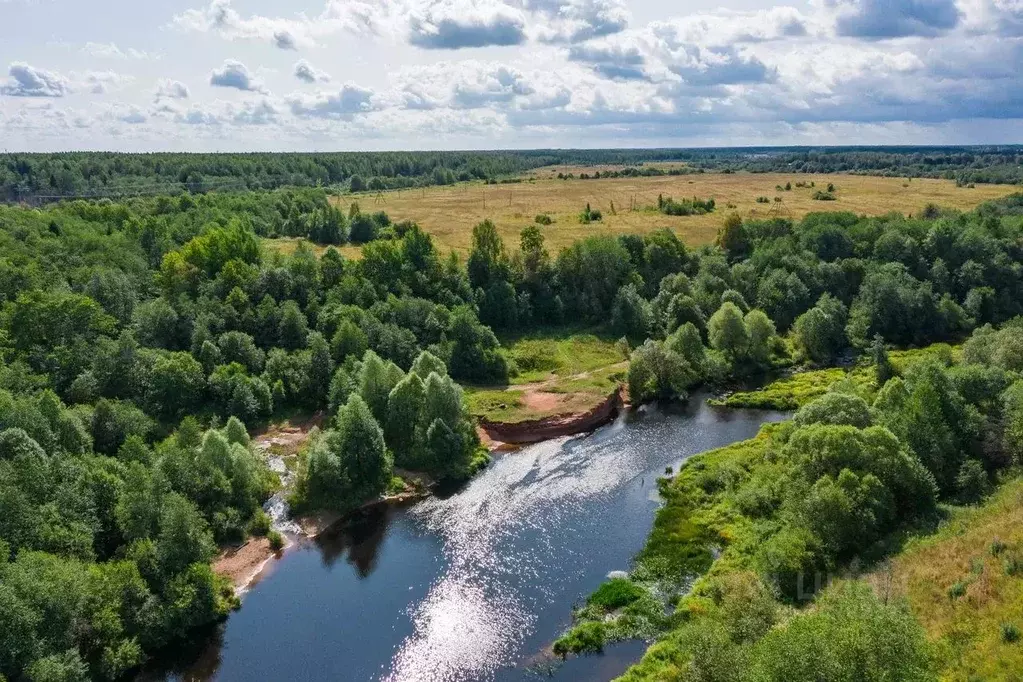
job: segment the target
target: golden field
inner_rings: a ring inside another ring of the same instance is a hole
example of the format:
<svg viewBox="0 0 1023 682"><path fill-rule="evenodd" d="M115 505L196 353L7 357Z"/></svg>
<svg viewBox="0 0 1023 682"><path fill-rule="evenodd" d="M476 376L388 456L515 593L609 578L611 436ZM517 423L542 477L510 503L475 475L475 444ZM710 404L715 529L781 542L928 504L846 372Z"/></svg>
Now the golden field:
<svg viewBox="0 0 1023 682"><path fill-rule="evenodd" d="M1008 185L978 185L974 188L956 187L954 181L845 175L757 174L744 173L585 180L549 179L557 169L545 168L519 184L491 185L464 183L450 186L341 196L336 199L343 208L355 200L364 211L385 211L396 221L408 219L418 222L435 239L442 253L451 248L464 253L469 249L472 227L486 218L493 220L509 248L516 248L520 231L540 213L547 213L557 222L543 228L551 253L591 234L641 234L669 226L691 247L712 242L726 214L735 212L745 218L783 217L797 219L816 211L848 211L868 215L883 215L894 211L912 214L932 203L944 207L968 210L985 201L1020 191L1019 187ZM715 198L717 211L703 216L665 216L656 211L657 196ZM603 212L603 222L581 225L578 216L587 203ZM825 189L829 183L835 184L837 201L815 201L811 197L815 191ZM791 182L792 191L777 191L776 186ZM795 188L796 182L815 183L817 187ZM757 203L757 197L768 197L770 204ZM583 169L563 169L577 173Z"/></svg>

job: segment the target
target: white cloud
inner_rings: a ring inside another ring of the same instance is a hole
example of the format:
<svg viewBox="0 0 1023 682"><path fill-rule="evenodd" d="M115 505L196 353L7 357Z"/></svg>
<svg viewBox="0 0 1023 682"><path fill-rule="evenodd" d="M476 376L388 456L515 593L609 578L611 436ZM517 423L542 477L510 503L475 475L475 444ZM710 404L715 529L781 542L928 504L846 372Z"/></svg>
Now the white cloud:
<svg viewBox="0 0 1023 682"><path fill-rule="evenodd" d="M219 69L215 69L210 73L209 84L216 87L233 88L238 90L265 93L269 92L261 81L254 76L242 62L232 59L227 59Z"/></svg>
<svg viewBox="0 0 1023 682"><path fill-rule="evenodd" d="M540 41L555 43L575 43L618 33L626 29L631 17L624 3L619 0L525 0L525 6L543 17L537 32Z"/></svg>
<svg viewBox="0 0 1023 682"><path fill-rule="evenodd" d="M180 30L216 34L227 40L248 40L266 42L284 50L294 50L316 46L321 39L342 31L362 34L376 32L381 12L386 12L390 0L385 0L372 4L355 0L328 0L320 16L310 17L300 14L290 18L281 17L243 16L231 6L231 0L212 0L206 8L190 9L173 17L172 25Z"/></svg>
<svg viewBox="0 0 1023 682"><path fill-rule="evenodd" d="M108 59L127 60L145 60L157 58L153 54L132 48L121 49L116 43L105 43L87 42L81 50L84 54L95 57Z"/></svg>
<svg viewBox="0 0 1023 682"><path fill-rule="evenodd" d="M187 86L182 82L171 79L160 79L157 83L154 93L156 100L171 99L173 100L189 98L190 92Z"/></svg>
<svg viewBox="0 0 1023 682"><path fill-rule="evenodd" d="M374 92L354 84L346 83L341 89L335 92L321 92L313 95L293 94L288 99L291 111L296 117L305 118L348 119L358 114L367 113L375 109L373 102Z"/></svg>
<svg viewBox="0 0 1023 682"><path fill-rule="evenodd" d="M330 78L329 74L315 68L307 60L301 59L293 66L293 75L300 80L307 83L325 82L329 82Z"/></svg>
<svg viewBox="0 0 1023 682"><path fill-rule="evenodd" d="M519 45L526 41L524 14L518 9L497 0L429 0L411 11L408 18L408 39L411 44L426 49L445 49L452 50L477 47Z"/></svg>
<svg viewBox="0 0 1023 682"><path fill-rule="evenodd" d="M60 74L31 66L24 62L15 62L10 65L8 72L10 79L5 83L0 85L0 95L16 97L63 97L70 93L71 89L69 80Z"/></svg>
<svg viewBox="0 0 1023 682"><path fill-rule="evenodd" d="M82 80L85 88L93 94L107 94L111 92L115 92L124 88L135 80L132 76L121 74L111 71L96 71L86 73Z"/></svg>

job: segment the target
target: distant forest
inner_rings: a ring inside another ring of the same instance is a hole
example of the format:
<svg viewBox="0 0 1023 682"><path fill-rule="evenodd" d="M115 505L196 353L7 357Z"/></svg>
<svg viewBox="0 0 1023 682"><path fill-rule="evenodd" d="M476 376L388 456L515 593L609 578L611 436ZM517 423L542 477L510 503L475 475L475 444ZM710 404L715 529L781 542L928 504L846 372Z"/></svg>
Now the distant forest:
<svg viewBox="0 0 1023 682"><path fill-rule="evenodd" d="M321 186L353 191L376 191L478 180L495 182L540 167L559 164L634 165L671 161L688 163L696 169L715 172L853 173L892 176L947 178L962 183L1023 183L1023 145L977 147L751 147L741 148L495 151L194 154L175 153L145 154L86 152L0 155L0 200L43 202L70 197L110 197Z"/></svg>

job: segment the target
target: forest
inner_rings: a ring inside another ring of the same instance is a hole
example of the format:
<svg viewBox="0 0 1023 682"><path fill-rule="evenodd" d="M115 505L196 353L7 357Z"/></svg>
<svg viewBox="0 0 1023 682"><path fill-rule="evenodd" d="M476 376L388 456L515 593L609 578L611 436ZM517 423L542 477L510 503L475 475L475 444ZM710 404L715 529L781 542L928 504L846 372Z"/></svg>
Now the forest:
<svg viewBox="0 0 1023 682"><path fill-rule="evenodd" d="M1023 178L1021 147L1009 145L980 147L782 147L673 149L543 150L463 152L383 152L202 154L77 152L46 154L0 153L0 200L42 202L79 197L115 197L276 189L286 187L329 187L359 192L448 184L476 180L495 182L538 168L555 165L637 165L660 162L685 162L686 169L674 168L673 173L707 171L731 172L854 173L891 176L945 178L962 183L1019 183ZM634 168L610 177L659 174L651 169Z"/></svg>
<svg viewBox="0 0 1023 682"><path fill-rule="evenodd" d="M227 615L238 603L231 586L209 568L218 548L271 530L260 505L280 483L250 445L250 433L280 416L324 411L329 417L302 458L292 502L298 510L349 510L392 487L395 467L460 481L487 465L459 384L500 385L519 370L498 341L502 335L566 323L605 325L630 348L629 388L634 402L683 399L698 385L723 386L793 364L827 366L866 354L877 368L877 396L834 394L822 406L808 405L770 439L773 456L735 501L759 535L748 535L769 575L837 566L949 500L981 495L1019 448L1019 316L1023 314L1023 194L987 204L968 214L933 209L916 218L819 212L801 220L746 221L723 213L718 245L692 250L667 229L644 236L594 234L552 255L540 224L524 224L519 244L507 245L488 220L475 227L468 259L442 253L415 223L331 208L321 188L59 202L40 208L0 206L0 552L0 675L11 681L121 679L166 646ZM904 373L887 360L890 349L966 340L962 368L945 359ZM851 608L882 633L893 617L840 594L823 604L817 619L834 625ZM696 496L732 494L722 471L707 479L695 468L681 484L699 486ZM263 248L261 236L299 236L325 248L320 256L307 242L288 255ZM759 640L764 620L712 635L742 645ZM773 679L797 679L791 668L807 657L778 655L763 664L783 666ZM363 243L362 259L348 260L333 246ZM797 651L801 640L773 640L769 651Z"/></svg>

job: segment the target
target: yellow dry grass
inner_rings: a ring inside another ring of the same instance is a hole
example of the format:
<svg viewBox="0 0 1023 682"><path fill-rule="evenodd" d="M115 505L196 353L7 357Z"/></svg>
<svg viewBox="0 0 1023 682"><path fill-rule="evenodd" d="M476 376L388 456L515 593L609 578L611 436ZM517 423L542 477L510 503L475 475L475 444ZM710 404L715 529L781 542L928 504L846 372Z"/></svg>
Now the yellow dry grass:
<svg viewBox="0 0 1023 682"><path fill-rule="evenodd" d="M414 220L432 235L443 253L450 249L465 253L469 249L472 227L486 218L493 220L509 248L517 247L520 231L540 213L547 213L557 221L543 228L549 248L553 253L583 237L595 234L644 234L663 227L671 228L691 247L713 242L726 214L737 213L745 218L784 217L798 219L813 211L845 211L874 216L892 212L917 213L930 203L967 211L982 202L1019 191L1018 187L1006 185L979 185L974 188L956 187L954 181L843 175L754 174L748 173L583 180L549 180L551 169L539 169L536 178L516 184L490 185L475 183L339 197L336 201L344 208L356 200L364 211L385 211L395 220ZM658 194L680 199L688 197L714 198L719 206L714 213L702 216L672 217L645 208L656 205ZM603 212L603 222L581 225L577 217L587 203ZM810 198L815 191L823 189L834 182L838 201L820 202ZM795 188L796 182L817 183L815 188ZM790 181L794 187L790 192L775 190ZM771 204L756 203L760 196L769 197Z"/></svg>
<svg viewBox="0 0 1023 682"><path fill-rule="evenodd" d="M321 245L299 238L294 238L283 237L279 238L264 238L262 241L264 246L269 250L278 252L288 256L292 255L297 249L300 243L306 243L314 252L317 257L321 257L328 247ZM347 245L345 246L335 247L346 259L357 259L361 257L361 247L357 246Z"/></svg>
<svg viewBox="0 0 1023 682"><path fill-rule="evenodd" d="M1003 640L1002 624L1012 624L1023 630L1023 575L1007 570L1006 566L1014 560L1023 567L1023 479L1017 478L1008 482L981 507L955 510L949 522L933 536L918 540L893 559L890 566L867 577L881 596L895 595L907 598L913 613L919 618L936 647L936 652L944 670L940 679L959 682L974 680L1023 680L1023 644ZM957 583L961 592L960 596L949 592Z"/></svg>

